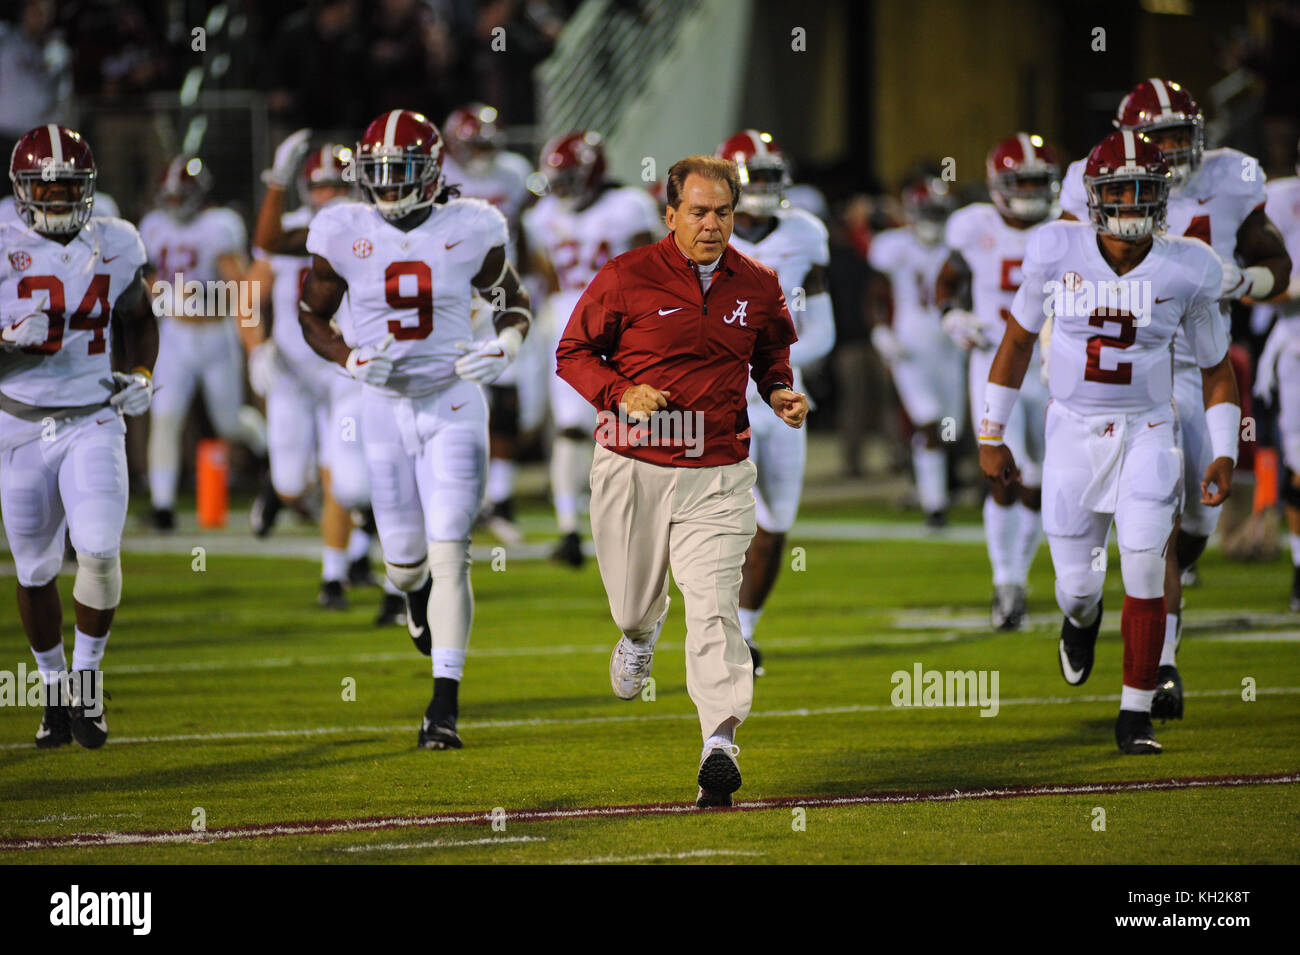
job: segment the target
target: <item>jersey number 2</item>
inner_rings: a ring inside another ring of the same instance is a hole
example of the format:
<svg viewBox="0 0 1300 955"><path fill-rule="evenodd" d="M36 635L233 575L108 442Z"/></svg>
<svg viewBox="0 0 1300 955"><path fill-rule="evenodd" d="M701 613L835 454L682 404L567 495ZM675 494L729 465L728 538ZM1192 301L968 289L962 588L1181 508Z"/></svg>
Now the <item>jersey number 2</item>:
<svg viewBox="0 0 1300 955"><path fill-rule="evenodd" d="M1090 337L1087 342L1087 360L1084 377L1088 381L1108 384L1127 385L1131 383L1132 373L1132 363L1120 362L1112 369L1101 368L1100 360L1102 347L1125 349L1132 345L1136 338L1136 319L1130 314L1099 310L1090 317L1089 325L1104 329L1108 322L1118 324L1119 335L1098 334Z"/></svg>
<svg viewBox="0 0 1300 955"><path fill-rule="evenodd" d="M106 349L105 329L111 316L111 307L108 299L110 278L107 274L95 274L92 279L82 300L76 311L66 318L66 327L73 330L88 330L93 332L88 344L88 354L103 354ZM61 350L65 322L65 293L62 281L56 276L35 275L22 278L17 285L17 295L21 298L35 298L35 293L48 292L48 302L43 309L49 317L49 331L45 342L23 350L31 353L52 354Z"/></svg>

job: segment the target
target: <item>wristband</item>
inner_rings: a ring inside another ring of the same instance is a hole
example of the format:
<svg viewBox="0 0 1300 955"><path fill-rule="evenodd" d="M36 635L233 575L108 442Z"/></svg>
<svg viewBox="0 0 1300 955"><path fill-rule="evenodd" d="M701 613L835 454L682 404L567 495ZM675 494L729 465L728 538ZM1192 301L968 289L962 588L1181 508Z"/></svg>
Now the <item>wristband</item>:
<svg viewBox="0 0 1300 955"><path fill-rule="evenodd" d="M1206 409L1205 415L1212 451L1214 458L1229 458L1234 466L1237 462L1241 415L1240 406L1229 402L1220 402Z"/></svg>
<svg viewBox="0 0 1300 955"><path fill-rule="evenodd" d="M137 366L132 369L132 374L142 374L152 383L152 371L144 366Z"/></svg>
<svg viewBox="0 0 1300 955"><path fill-rule="evenodd" d="M994 446L1002 444L1006 423L1018 398L1019 390L991 382L986 383L984 398L984 406L980 422L977 439L980 444Z"/></svg>

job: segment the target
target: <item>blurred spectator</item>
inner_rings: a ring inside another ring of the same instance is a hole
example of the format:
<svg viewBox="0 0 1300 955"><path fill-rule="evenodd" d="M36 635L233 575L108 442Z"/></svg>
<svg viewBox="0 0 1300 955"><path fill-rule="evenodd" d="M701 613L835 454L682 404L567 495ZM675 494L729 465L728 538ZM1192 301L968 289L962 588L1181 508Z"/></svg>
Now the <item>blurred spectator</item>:
<svg viewBox="0 0 1300 955"><path fill-rule="evenodd" d="M857 478L863 474L862 450L868 427L868 410L871 404L871 375L879 373L874 351L870 343L869 298L871 270L865 261L870 203L866 196L856 196L849 200L841 214L831 226L829 240L830 261L827 276L836 325L836 342L832 357L837 399L837 426L840 438L843 475Z"/></svg>
<svg viewBox="0 0 1300 955"><path fill-rule="evenodd" d="M450 108L435 87L434 78L440 66L439 58L444 52L437 22L431 7L420 0L379 0L366 18L367 34L366 40L367 116L374 116L391 109L414 109L429 116L442 117Z"/></svg>
<svg viewBox="0 0 1300 955"><path fill-rule="evenodd" d="M12 24L0 24L0 150L6 164L18 139L32 127L52 122L72 124L72 79L70 50L54 27L55 6L52 0L26 0L20 6L18 19Z"/></svg>
<svg viewBox="0 0 1300 955"><path fill-rule="evenodd" d="M365 87L366 51L357 20L357 6L354 0L312 0L305 9L287 18L277 32L271 49L266 57L265 72L260 88L268 91L268 106L276 123L283 128L307 126L323 132L337 130L348 137L355 137L372 117L366 114Z"/></svg>
<svg viewBox="0 0 1300 955"><path fill-rule="evenodd" d="M59 5L59 17L69 44L75 52L72 65L76 92L80 95L122 95L179 85L180 63L173 49L171 57L163 49L163 31L138 0L73 0ZM184 49L188 54L190 40L186 35Z"/></svg>
<svg viewBox="0 0 1300 955"><path fill-rule="evenodd" d="M476 98L494 104L510 124L527 125L535 121L535 107L532 74L535 67L549 56L564 25L568 7L552 0L488 0L479 6L474 38L477 51L474 64L477 82Z"/></svg>

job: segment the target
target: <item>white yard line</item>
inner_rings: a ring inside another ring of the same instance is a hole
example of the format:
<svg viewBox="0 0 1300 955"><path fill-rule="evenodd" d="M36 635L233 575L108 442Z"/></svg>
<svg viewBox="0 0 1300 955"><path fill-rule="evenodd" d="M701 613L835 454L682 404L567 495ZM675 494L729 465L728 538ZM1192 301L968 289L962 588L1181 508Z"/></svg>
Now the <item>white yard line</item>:
<svg viewBox="0 0 1300 955"><path fill-rule="evenodd" d="M675 853L655 853L625 856L609 856L560 860L553 864L564 865L588 865L611 864L656 861L672 861L703 858L726 857L750 857L763 856L761 852L745 850L717 849L700 849Z"/></svg>
<svg viewBox="0 0 1300 955"><path fill-rule="evenodd" d="M502 844L546 842L548 837L532 836L503 836L464 840L435 840L420 842L386 843L340 847L337 851L352 853L379 851L403 851L442 848L481 847Z"/></svg>

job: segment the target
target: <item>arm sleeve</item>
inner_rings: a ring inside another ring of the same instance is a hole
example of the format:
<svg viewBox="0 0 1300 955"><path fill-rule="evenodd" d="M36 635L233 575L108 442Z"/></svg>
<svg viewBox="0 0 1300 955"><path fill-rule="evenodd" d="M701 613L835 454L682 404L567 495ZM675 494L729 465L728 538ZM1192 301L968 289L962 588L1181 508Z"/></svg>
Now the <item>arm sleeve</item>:
<svg viewBox="0 0 1300 955"><path fill-rule="evenodd" d="M766 401L771 390L778 385L790 386L794 378L790 363L790 346L796 339L795 329L787 308L784 296L774 275L768 279L776 289L768 313L756 337L750 361L752 377L762 398Z"/></svg>
<svg viewBox="0 0 1300 955"><path fill-rule="evenodd" d="M612 261L605 264L579 299L561 337L556 352L557 375L569 384L599 410L615 411L624 392L635 383L621 374L612 366L607 357L615 352L626 312L616 263Z"/></svg>
<svg viewBox="0 0 1300 955"><path fill-rule="evenodd" d="M1209 368L1218 364L1227 353L1229 342L1229 330L1227 321L1219 312L1218 298L1222 281L1222 267L1217 256L1212 253L1204 257L1205 265L1199 285L1191 299L1183 316L1182 321L1198 365L1202 368Z"/></svg>

